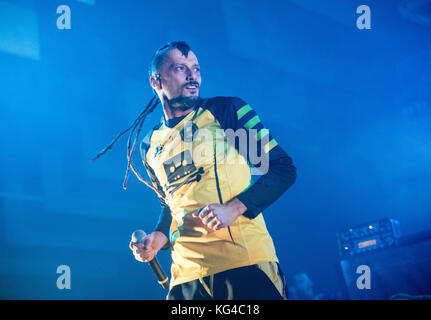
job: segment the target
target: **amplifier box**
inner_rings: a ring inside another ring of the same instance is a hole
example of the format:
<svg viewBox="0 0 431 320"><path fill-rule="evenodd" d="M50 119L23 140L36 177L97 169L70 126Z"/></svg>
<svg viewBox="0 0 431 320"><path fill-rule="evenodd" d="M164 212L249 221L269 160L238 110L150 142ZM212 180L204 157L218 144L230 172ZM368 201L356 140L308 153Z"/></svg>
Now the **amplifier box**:
<svg viewBox="0 0 431 320"><path fill-rule="evenodd" d="M398 240L400 236L399 226L399 222L396 220L386 218L378 220L345 230L337 233L337 238L340 257L343 258L365 253L376 250L390 247L398 245Z"/></svg>
<svg viewBox="0 0 431 320"><path fill-rule="evenodd" d="M399 239L399 245L390 247L383 250L374 250L366 254L360 254L345 258L340 261L341 270L343 275L346 293L349 299L358 300L427 300L431 299L431 251L431 229L424 232L404 236ZM358 286L358 281L361 282L361 278L365 273L362 271L358 273L358 266L364 266L368 267L369 273L368 275L369 287Z"/></svg>

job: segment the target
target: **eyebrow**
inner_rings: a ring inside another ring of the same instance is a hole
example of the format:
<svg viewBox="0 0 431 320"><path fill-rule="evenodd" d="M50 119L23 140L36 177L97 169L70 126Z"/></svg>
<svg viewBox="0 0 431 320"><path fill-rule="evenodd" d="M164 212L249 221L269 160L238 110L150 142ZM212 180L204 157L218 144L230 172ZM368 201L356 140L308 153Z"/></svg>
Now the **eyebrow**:
<svg viewBox="0 0 431 320"><path fill-rule="evenodd" d="M186 65L186 63L174 62L176 63L172 63L169 67L169 69L170 69L176 66L177 65ZM193 67L197 66L199 67L201 66L197 63L196 63L191 66Z"/></svg>

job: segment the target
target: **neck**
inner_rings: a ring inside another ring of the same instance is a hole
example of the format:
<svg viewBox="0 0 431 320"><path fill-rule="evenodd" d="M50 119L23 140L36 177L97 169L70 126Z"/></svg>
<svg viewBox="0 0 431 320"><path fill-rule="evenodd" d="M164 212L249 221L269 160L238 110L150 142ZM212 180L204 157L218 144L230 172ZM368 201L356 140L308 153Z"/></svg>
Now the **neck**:
<svg viewBox="0 0 431 320"><path fill-rule="evenodd" d="M200 99L196 99L195 101L191 101L191 103L178 102L171 100L170 102L165 96L162 102L165 119L168 120L186 115L192 111L193 111L197 103Z"/></svg>
<svg viewBox="0 0 431 320"><path fill-rule="evenodd" d="M192 106L191 108L184 109L182 108L173 108L171 107L167 104L163 104L163 109L166 121L167 120L168 120L186 115L187 114L193 110Z"/></svg>

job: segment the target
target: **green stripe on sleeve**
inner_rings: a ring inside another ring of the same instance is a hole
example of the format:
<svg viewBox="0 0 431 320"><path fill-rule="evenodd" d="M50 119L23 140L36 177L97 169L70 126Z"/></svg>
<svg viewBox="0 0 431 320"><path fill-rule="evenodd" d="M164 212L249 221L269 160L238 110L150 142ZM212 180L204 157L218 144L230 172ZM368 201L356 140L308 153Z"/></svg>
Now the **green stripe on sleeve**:
<svg viewBox="0 0 431 320"><path fill-rule="evenodd" d="M264 152L267 153L276 146L278 145L278 144L275 139L272 139L271 141L266 144L264 148Z"/></svg>
<svg viewBox="0 0 431 320"><path fill-rule="evenodd" d="M247 122L246 122L244 126L246 129L250 129L254 127L256 124L260 122L260 120L258 116L257 115L255 116Z"/></svg>
<svg viewBox="0 0 431 320"><path fill-rule="evenodd" d="M251 106L248 104L245 105L238 110L237 113L238 120L240 119L251 110L252 110Z"/></svg>
<svg viewBox="0 0 431 320"><path fill-rule="evenodd" d="M258 141L263 138L269 134L269 130L265 128L262 128L264 129L259 130L256 135L256 140Z"/></svg>

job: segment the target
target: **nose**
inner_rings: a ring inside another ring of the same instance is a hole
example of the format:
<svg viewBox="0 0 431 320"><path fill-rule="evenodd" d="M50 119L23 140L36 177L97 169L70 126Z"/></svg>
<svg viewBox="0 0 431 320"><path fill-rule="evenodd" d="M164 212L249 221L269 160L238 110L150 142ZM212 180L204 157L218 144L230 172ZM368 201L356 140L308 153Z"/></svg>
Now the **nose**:
<svg viewBox="0 0 431 320"><path fill-rule="evenodd" d="M187 69L186 79L187 81L191 81L195 80L195 76L193 72L193 71L188 68Z"/></svg>

